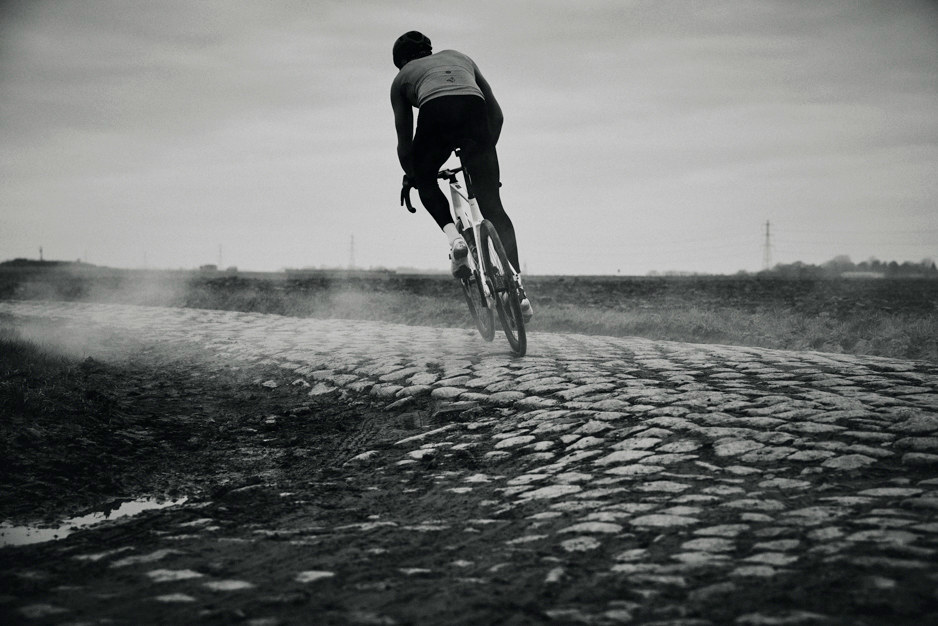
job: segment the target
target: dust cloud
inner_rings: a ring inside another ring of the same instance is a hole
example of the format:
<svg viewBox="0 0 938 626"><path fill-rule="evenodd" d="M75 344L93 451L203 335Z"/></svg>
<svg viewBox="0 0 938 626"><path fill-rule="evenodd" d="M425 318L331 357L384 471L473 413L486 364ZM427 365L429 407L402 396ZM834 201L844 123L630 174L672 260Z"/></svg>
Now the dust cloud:
<svg viewBox="0 0 938 626"><path fill-rule="evenodd" d="M41 272L20 274L10 295L15 300L88 302L153 306L184 306L189 273L123 270L89 267L71 266L45 269ZM25 343L47 354L71 359L84 360L90 358L112 362L121 362L130 358L136 348L116 341L112 333L105 327L80 325L62 320L17 320L0 317L0 349L16 349L17 344Z"/></svg>
<svg viewBox="0 0 938 626"><path fill-rule="evenodd" d="M64 300L161 306L177 306L183 302L191 272L177 271L124 270L76 266L68 266L39 272L20 280L13 295L15 299L34 300Z"/></svg>

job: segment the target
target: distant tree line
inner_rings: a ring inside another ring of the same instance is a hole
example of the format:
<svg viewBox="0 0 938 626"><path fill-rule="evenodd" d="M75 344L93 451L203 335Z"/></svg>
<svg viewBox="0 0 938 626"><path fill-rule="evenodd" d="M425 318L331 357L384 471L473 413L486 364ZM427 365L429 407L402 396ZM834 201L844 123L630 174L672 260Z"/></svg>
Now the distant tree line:
<svg viewBox="0 0 938 626"><path fill-rule="evenodd" d="M0 262L0 266L9 267L52 267L57 266L81 264L81 261L72 262L68 261L46 260L39 260L23 258L16 258L14 259Z"/></svg>
<svg viewBox="0 0 938 626"><path fill-rule="evenodd" d="M932 259L927 258L917 263L909 262L883 261L873 258L855 264L847 255L840 255L820 265L807 264L800 262L796 262L789 264L779 264L764 273L771 275L808 278L865 276L886 278L915 277L938 278L938 268Z"/></svg>

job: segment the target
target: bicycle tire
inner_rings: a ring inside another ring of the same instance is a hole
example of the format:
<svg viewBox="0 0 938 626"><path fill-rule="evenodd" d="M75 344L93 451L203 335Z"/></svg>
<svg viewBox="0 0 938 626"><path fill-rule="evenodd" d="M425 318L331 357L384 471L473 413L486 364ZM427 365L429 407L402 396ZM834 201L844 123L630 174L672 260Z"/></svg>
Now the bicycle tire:
<svg viewBox="0 0 938 626"><path fill-rule="evenodd" d="M495 333L494 315L492 309L487 306L481 284L480 275L477 270L470 277L461 279L460 283L472 318L480 334L485 341L493 341Z"/></svg>
<svg viewBox="0 0 938 626"><path fill-rule="evenodd" d="M520 306L518 286L510 269L510 265L504 247L494 226L489 220L483 220L480 226L483 263L486 269L486 277L493 296L503 330L515 356L525 356L527 346L526 332ZM503 301L503 294L507 295Z"/></svg>

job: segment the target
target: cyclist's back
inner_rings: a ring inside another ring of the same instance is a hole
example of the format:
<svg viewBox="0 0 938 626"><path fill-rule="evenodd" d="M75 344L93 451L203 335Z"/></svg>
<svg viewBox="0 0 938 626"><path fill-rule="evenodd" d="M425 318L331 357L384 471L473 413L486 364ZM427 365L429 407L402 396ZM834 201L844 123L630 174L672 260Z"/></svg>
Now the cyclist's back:
<svg viewBox="0 0 938 626"><path fill-rule="evenodd" d="M429 100L440 96L469 95L485 99L475 79L476 68L474 62L467 56L455 50L444 50L433 54L410 61L400 70L392 85L392 89L399 89L412 107L420 108Z"/></svg>

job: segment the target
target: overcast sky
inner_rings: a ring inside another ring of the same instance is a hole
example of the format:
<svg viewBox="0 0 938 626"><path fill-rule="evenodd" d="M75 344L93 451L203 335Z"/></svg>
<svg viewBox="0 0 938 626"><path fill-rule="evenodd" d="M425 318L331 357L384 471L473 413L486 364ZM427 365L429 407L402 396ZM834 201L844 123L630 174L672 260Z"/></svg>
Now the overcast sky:
<svg viewBox="0 0 938 626"><path fill-rule="evenodd" d="M771 222L772 262L823 262L838 254L903 261L938 256L938 14L933 2L897 1L483 0L468 2L357 0L177 0L35 0L0 4L0 259L24 257L75 260L120 267L192 267L209 262L257 270L349 264L353 246L356 266L448 268L446 240L422 208L413 217L398 205L400 172L389 95L392 41L407 29L422 30L438 49L454 48L473 56L493 88L507 117L499 147L505 205L516 226L522 260L530 274L637 274L674 269L725 273L762 269L766 220Z"/></svg>

